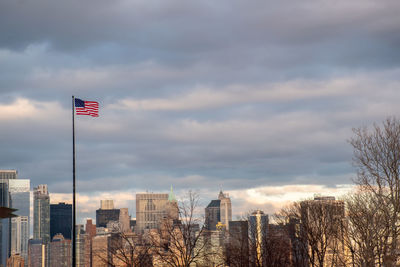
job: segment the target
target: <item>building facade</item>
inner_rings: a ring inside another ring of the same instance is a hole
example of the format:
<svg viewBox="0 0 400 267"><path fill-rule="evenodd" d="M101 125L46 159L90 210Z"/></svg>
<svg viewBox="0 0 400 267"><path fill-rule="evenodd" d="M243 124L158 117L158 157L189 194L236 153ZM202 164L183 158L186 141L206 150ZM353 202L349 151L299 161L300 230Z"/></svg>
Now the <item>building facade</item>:
<svg viewBox="0 0 400 267"><path fill-rule="evenodd" d="M166 216L166 206L168 202L168 194L160 193L140 193L136 195L136 231L140 232L146 229L158 229L160 221Z"/></svg>
<svg viewBox="0 0 400 267"><path fill-rule="evenodd" d="M53 237L57 234L62 234L64 239L71 239L72 229L72 206L71 204L67 204L62 202L63 203L54 204L50 204L50 238L53 239Z"/></svg>
<svg viewBox="0 0 400 267"><path fill-rule="evenodd" d="M266 260L263 256L264 247L263 247L266 243L265 241L267 237L268 233L268 224L269 222L268 215L264 214L264 212L260 210L255 210L249 217L249 226L250 240L253 253L254 252L252 256L255 257L254 261L259 263L264 264Z"/></svg>
<svg viewBox="0 0 400 267"><path fill-rule="evenodd" d="M231 201L228 193L223 194L222 189L219 194L220 206L220 221L228 230L229 228L229 221L233 220L232 219L232 208Z"/></svg>
<svg viewBox="0 0 400 267"><path fill-rule="evenodd" d="M100 209L107 210L114 209L114 205L113 200L100 200Z"/></svg>
<svg viewBox="0 0 400 267"><path fill-rule="evenodd" d="M34 239L40 239L46 244L50 242L50 200L48 192L47 185L40 185L34 189L34 208L33 206L34 216L33 233Z"/></svg>
<svg viewBox="0 0 400 267"><path fill-rule="evenodd" d="M212 200L205 209L205 228L208 230L216 230L216 225L221 221L220 210L220 206L221 200L217 199L219 200Z"/></svg>
<svg viewBox="0 0 400 267"><path fill-rule="evenodd" d="M46 267L48 266L47 262L48 256L48 250L47 252L48 246L40 239L30 239L28 243L28 267Z"/></svg>
<svg viewBox="0 0 400 267"><path fill-rule="evenodd" d="M10 202L11 208L18 209L14 213L19 216L11 219L11 255L20 254L24 259L26 263L28 259L28 242L30 234L30 179L13 179L9 181Z"/></svg>
<svg viewBox="0 0 400 267"><path fill-rule="evenodd" d="M7 260L11 253L11 219L0 219L0 265L6 266ZM17 170L0 170L0 206L11 208L11 200L9 183L11 179L12 180L17 179Z"/></svg>
<svg viewBox="0 0 400 267"><path fill-rule="evenodd" d="M0 265L6 266L7 260L7 259L10 255L10 229L11 231L10 219L0 219ZM9 183L9 179L0 179L0 206L5 207L10 207Z"/></svg>
<svg viewBox="0 0 400 267"><path fill-rule="evenodd" d="M128 212L128 208L121 208L120 210L119 219L120 231L125 233L126 232L130 231L130 217Z"/></svg>
<svg viewBox="0 0 400 267"><path fill-rule="evenodd" d="M56 234L52 239L49 246L50 254L50 266L53 267L70 267L72 263L71 258L72 260L71 251L71 240L65 239L62 234Z"/></svg>
<svg viewBox="0 0 400 267"><path fill-rule="evenodd" d="M7 179L5 180L17 179L18 175L18 172L15 170L0 170L0 179Z"/></svg>
<svg viewBox="0 0 400 267"><path fill-rule="evenodd" d="M97 210L96 211L96 227L107 227L107 224L112 221L114 221L118 222L119 220L120 210L118 209L99 209Z"/></svg>

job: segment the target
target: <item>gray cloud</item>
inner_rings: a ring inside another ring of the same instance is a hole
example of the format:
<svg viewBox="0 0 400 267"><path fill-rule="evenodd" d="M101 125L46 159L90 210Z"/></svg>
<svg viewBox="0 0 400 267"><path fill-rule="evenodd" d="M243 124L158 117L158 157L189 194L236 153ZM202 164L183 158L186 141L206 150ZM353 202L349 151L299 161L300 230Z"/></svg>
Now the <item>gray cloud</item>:
<svg viewBox="0 0 400 267"><path fill-rule="evenodd" d="M170 1L59 1L39 0L34 2L5 0L0 2L0 80L0 126L1 168L18 168L21 177L32 178L32 185L48 183L53 193L69 193L71 181L71 95L100 101L100 118L77 117L77 143L79 191L87 195L110 190L164 190L173 184L183 191L192 188L207 190L221 184L228 190L287 184L321 184L329 187L349 183L354 171L351 166L351 148L346 140L352 136L351 128L368 124L399 113L399 16L400 3L396 1L281 1L277 2L207 1L192 2ZM237 205L245 206L250 204L237 198Z"/></svg>

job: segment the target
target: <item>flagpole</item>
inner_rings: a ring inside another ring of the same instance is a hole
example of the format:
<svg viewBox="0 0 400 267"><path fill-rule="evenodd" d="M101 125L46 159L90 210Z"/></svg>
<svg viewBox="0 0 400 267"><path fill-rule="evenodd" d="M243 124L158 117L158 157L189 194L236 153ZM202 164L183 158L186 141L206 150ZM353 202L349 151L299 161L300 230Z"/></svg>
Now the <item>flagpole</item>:
<svg viewBox="0 0 400 267"><path fill-rule="evenodd" d="M75 99L73 95L72 97L72 120L73 140L73 214L73 218L72 239L72 267L76 267L76 204L75 179L75 129L75 122L74 118L75 108Z"/></svg>

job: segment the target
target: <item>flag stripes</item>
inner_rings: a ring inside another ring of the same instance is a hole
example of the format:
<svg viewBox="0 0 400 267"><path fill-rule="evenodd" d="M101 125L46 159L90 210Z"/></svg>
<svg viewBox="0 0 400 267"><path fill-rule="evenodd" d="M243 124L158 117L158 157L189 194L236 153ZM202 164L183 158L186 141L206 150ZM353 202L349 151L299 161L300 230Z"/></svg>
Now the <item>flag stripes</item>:
<svg viewBox="0 0 400 267"><path fill-rule="evenodd" d="M98 102L94 101L84 101L79 99L75 99L75 105L76 115L88 115L93 117L97 117L99 116L98 109L99 111L99 106Z"/></svg>

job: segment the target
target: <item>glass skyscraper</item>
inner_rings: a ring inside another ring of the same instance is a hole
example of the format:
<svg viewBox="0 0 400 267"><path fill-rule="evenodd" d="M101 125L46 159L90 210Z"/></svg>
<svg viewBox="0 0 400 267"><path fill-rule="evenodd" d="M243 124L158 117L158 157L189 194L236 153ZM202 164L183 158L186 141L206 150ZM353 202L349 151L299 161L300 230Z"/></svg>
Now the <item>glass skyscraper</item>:
<svg viewBox="0 0 400 267"><path fill-rule="evenodd" d="M72 231L72 204L60 203L56 204L50 204L50 235L51 239L57 234L62 234L65 239L71 239Z"/></svg>
<svg viewBox="0 0 400 267"><path fill-rule="evenodd" d="M6 266L7 258L9 257L10 249L10 220L11 219L8 218L4 219L0 219L0 266ZM8 181L10 180L6 179L0 178L0 206L5 207L10 207L9 182L8 184Z"/></svg>
<svg viewBox="0 0 400 267"><path fill-rule="evenodd" d="M50 200L48 192L47 185L40 185L34 189L34 220L33 231L34 239L41 239L44 244L48 244L50 240Z"/></svg>
<svg viewBox="0 0 400 267"><path fill-rule="evenodd" d="M11 219L7 218L8 219L0 219L0 265L6 266L7 259L10 255L10 249L11 227ZM9 188L9 181L17 178L17 170L0 170L0 206L7 207L11 207L10 193Z"/></svg>
<svg viewBox="0 0 400 267"><path fill-rule="evenodd" d="M9 181L9 189L11 202L10 203L10 207L17 209L17 211L13 213L19 216L11 219L11 254L20 254L27 262L28 250L28 242L30 234L29 229L30 203L30 179L13 179Z"/></svg>

